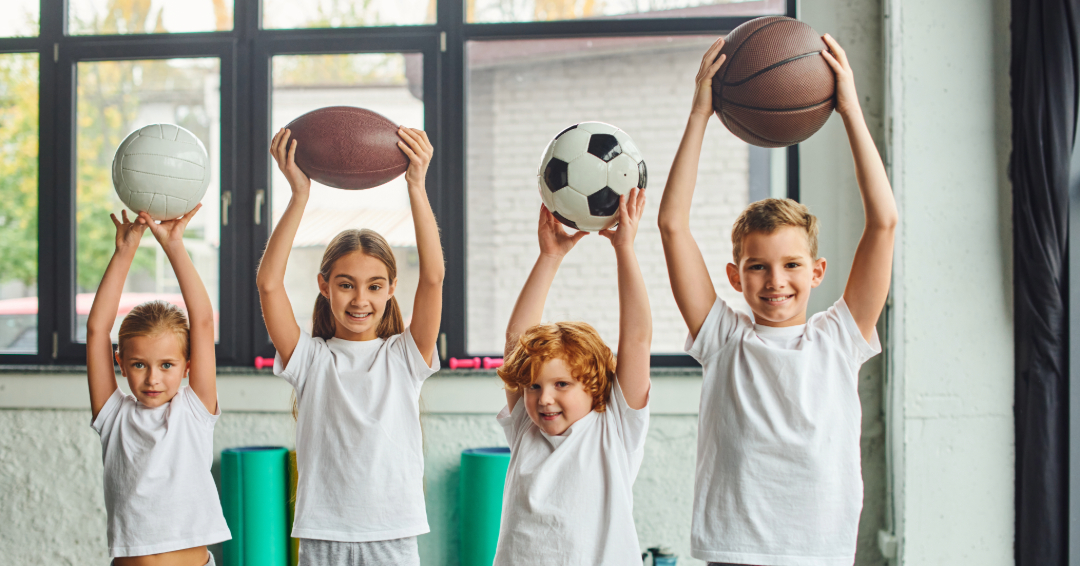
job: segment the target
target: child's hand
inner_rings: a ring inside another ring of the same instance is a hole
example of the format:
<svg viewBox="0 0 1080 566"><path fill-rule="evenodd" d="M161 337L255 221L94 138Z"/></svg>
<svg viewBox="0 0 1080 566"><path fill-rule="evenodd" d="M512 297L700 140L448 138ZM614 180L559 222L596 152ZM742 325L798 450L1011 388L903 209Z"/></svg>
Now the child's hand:
<svg viewBox="0 0 1080 566"><path fill-rule="evenodd" d="M156 223L147 212L139 212L139 219L148 225L156 240L159 242L163 249L167 249L170 245L178 243L182 245L183 234L190 219L200 210L202 205L200 203L191 211L179 218Z"/></svg>
<svg viewBox="0 0 1080 566"><path fill-rule="evenodd" d="M566 255L582 237L589 233L580 231L572 235L567 233L561 224L543 204L540 213L538 233L541 254L560 258Z"/></svg>
<svg viewBox="0 0 1080 566"><path fill-rule="evenodd" d="M115 246L117 251L135 250L138 246L142 236L148 226L146 221L141 216L130 222L127 215L127 210L122 210L122 221L117 219L114 213L109 215L116 228Z"/></svg>
<svg viewBox="0 0 1080 566"><path fill-rule="evenodd" d="M823 39L830 49L821 53L836 75L836 111L846 118L854 113L861 113L861 110L855 85L853 73L845 52L830 34L824 34Z"/></svg>
<svg viewBox="0 0 1080 566"><path fill-rule="evenodd" d="M632 188L629 194L620 196L617 228L602 230L599 234L609 239L614 247L628 245L632 246L637 232L644 209L645 198L644 189Z"/></svg>
<svg viewBox="0 0 1080 566"><path fill-rule="evenodd" d="M309 194L311 182L307 175L295 165L295 153L298 143L295 139L289 144L291 131L283 128L274 135L271 142L270 153L277 163L279 168L285 176L291 186L293 193L305 197Z"/></svg>
<svg viewBox="0 0 1080 566"><path fill-rule="evenodd" d="M696 89L692 106L691 115L698 115L708 118L713 112L712 97L713 99L712 82L714 77L726 59L726 55L716 58L726 41L721 37L715 41L703 57L696 79Z"/></svg>
<svg viewBox="0 0 1080 566"><path fill-rule="evenodd" d="M409 159L410 163L405 175L406 181L409 186L423 187L427 172L433 153L433 147L424 131L403 126L398 129L398 134L402 141L396 142Z"/></svg>

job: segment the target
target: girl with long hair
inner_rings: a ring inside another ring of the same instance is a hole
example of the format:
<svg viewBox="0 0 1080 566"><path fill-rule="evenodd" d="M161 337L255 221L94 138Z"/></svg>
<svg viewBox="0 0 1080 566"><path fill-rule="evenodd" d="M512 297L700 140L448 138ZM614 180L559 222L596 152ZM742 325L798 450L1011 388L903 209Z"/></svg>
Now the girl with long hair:
<svg viewBox="0 0 1080 566"><path fill-rule="evenodd" d="M434 150L423 131L401 127L399 146L411 161L406 174L419 258L419 277L410 326L405 328L395 294L398 282L395 258L386 240L372 230L347 230L336 236L325 251L317 277L320 293L316 300L311 335L300 329L283 284L287 261L310 191L310 180L295 164L296 139L290 142L290 130L280 129L271 142L270 151L291 186L292 197L269 241L259 269L257 281L266 328L277 351L274 371L293 385L296 399L298 479L293 537L300 539L300 565L419 565L416 537L429 531L423 489L423 458L418 399L423 381L439 369L435 348L441 319L444 266L437 224L426 194L425 177Z"/></svg>

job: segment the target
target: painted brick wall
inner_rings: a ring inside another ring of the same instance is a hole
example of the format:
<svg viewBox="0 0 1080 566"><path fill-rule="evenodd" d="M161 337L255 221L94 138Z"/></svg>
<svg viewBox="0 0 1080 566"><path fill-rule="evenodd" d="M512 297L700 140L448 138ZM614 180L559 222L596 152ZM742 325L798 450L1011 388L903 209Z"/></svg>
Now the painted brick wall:
<svg viewBox="0 0 1080 566"><path fill-rule="evenodd" d="M468 346L476 355L502 351L505 326L518 293L538 254L536 227L540 204L536 176L541 154L552 137L566 127L582 121L603 121L618 126L630 134L643 153L648 169L647 205L635 246L649 293L654 320L653 352L681 352L687 331L672 296L656 221L664 185L687 118L698 64L711 40L684 41L673 47L651 45L646 48L486 66L471 69L468 87L467 209L468 219ZM730 227L748 201L748 146L729 133L715 118L706 133L691 223L721 297L735 305L746 305L727 281L723 265L731 261ZM553 285L544 320L583 320L595 326L610 345L618 343L618 305L615 257L608 241L596 234L583 239L566 258Z"/></svg>

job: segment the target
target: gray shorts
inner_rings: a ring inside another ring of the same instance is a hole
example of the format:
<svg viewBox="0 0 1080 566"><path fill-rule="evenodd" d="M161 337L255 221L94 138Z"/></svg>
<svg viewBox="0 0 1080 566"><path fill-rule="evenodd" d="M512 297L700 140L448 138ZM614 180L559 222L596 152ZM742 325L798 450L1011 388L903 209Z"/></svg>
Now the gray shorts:
<svg viewBox="0 0 1080 566"><path fill-rule="evenodd" d="M417 538L414 536L383 541L361 542L345 542L310 539L301 539L299 550L299 566L420 566L417 542Z"/></svg>

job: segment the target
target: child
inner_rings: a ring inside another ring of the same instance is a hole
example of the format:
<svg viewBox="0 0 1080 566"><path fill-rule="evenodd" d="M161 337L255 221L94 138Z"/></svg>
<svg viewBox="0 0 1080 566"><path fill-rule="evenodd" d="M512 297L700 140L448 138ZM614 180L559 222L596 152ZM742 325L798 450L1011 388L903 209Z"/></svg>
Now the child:
<svg viewBox="0 0 1080 566"><path fill-rule="evenodd" d="M620 311L618 362L593 328L584 322L540 323L547 294L562 259L586 232L568 235L547 208L542 208L539 225L540 255L520 294L507 327L506 362L498 371L506 386L507 405L498 415L512 453L505 484L502 520L494 565L499 566L538 564L595 566L641 564L641 555L632 514L632 487L642 460L649 417L651 319L648 298L633 246L644 205L644 193L636 189L620 199L618 229L601 231L613 244L617 258Z"/></svg>
<svg viewBox="0 0 1080 566"><path fill-rule="evenodd" d="M296 140L289 144L290 130L280 130L273 138L270 151L292 187L292 198L271 237L258 272L257 282L266 326L277 353L274 370L294 387L297 404L297 450L298 480L293 537L300 538L300 565L419 565L416 535L429 532L423 489L423 458L418 399L423 381L438 370L438 359L434 354L441 316L444 269L438 227L426 195L425 177L433 151L425 132L402 127L398 144L411 161L406 176L416 232L420 274L411 326L405 329L394 294L398 282L393 251L383 238L371 230L348 230L338 235L326 249L317 278L320 291L314 308L312 336L300 330L283 284L287 260L309 195L310 179L295 165Z"/></svg>
<svg viewBox="0 0 1080 566"><path fill-rule="evenodd" d="M707 51L700 66L692 112L670 174L660 209L659 222L674 297L689 328L687 351L703 365L704 379L700 414L692 534L692 556L703 560L728 564L841 566L853 564L863 494L860 467L860 405L856 381L860 365L880 351L875 326L888 294L897 211L885 171L863 119L850 66L842 48L826 34L827 51L821 53L836 74L837 108L848 133L865 212L865 225L844 294L833 307L806 320L808 295L823 279L827 262L817 256L817 223L805 207L791 200L768 199L750 205L733 227L734 262L726 266L729 282L743 295L753 312L753 318L734 311L715 294L707 267L689 229L689 217L704 130L711 114L711 80L723 63L720 39Z"/></svg>
<svg viewBox="0 0 1080 566"><path fill-rule="evenodd" d="M122 221L111 215L116 231L116 249L99 286L87 323L87 362L93 428L101 435L110 554L116 566L150 564L138 558L154 554L152 563L189 566L214 565L206 545L231 539L211 472L214 427L220 413L217 401L214 318L211 301L182 243L184 229L199 207L181 218L157 224L143 211L133 223L123 210ZM161 301L148 302L133 308L120 325L118 347L114 354L110 337L125 280L141 238L148 226L163 249L177 277L191 322L177 306ZM117 386L113 365L114 357L133 394L124 396ZM185 376L189 379L189 387L180 387Z"/></svg>

